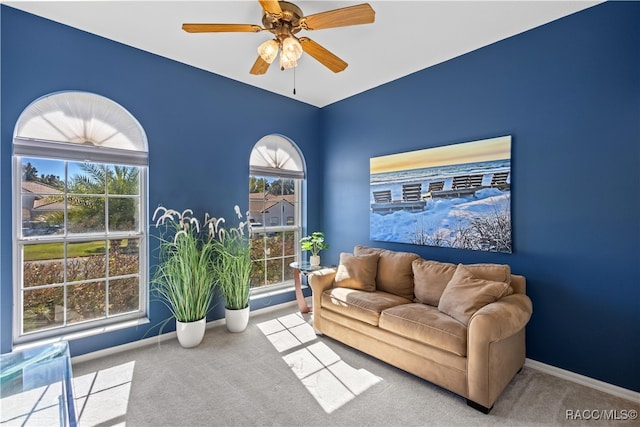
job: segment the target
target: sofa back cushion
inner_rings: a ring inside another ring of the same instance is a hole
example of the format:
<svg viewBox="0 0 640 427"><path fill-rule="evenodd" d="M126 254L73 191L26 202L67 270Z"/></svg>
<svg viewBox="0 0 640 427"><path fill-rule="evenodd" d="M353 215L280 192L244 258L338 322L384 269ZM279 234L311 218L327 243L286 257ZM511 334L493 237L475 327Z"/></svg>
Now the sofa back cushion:
<svg viewBox="0 0 640 427"><path fill-rule="evenodd" d="M497 281L480 278L467 266L459 264L453 276L447 285L440 299L438 309L466 325L475 312L486 305L496 301L504 296L511 294L514 291L508 283L501 281Z"/></svg>
<svg viewBox="0 0 640 427"><path fill-rule="evenodd" d="M444 290L456 271L457 265L450 263L446 263L418 258L412 262L412 269L414 277L414 286L415 302L431 305L437 307Z"/></svg>
<svg viewBox="0 0 640 427"><path fill-rule="evenodd" d="M354 249L354 255L373 254L379 254L376 281L376 289L396 295L411 300L414 298L414 284L412 268L412 262L419 257L417 254L393 251L357 245Z"/></svg>
<svg viewBox="0 0 640 427"><path fill-rule="evenodd" d="M372 292L376 290L376 279L379 254L368 254L354 255L347 253L341 253L340 258L340 263L337 270L335 278L335 286L340 287L355 289Z"/></svg>

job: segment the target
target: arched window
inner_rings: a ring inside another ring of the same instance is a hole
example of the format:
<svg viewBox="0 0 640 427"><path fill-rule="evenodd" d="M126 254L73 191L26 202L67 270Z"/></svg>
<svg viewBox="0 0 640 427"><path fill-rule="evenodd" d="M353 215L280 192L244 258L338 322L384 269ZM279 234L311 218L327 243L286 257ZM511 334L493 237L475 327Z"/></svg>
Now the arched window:
<svg viewBox="0 0 640 427"><path fill-rule="evenodd" d="M304 160L299 150L293 142L281 135L267 135L257 142L252 151L250 159L249 202L250 209L249 218L252 223L252 246L254 263L251 284L254 291L267 286L271 289L278 285L289 285L293 279L293 271L288 265L300 258L298 241L301 237L302 221L302 191L305 174Z"/></svg>
<svg viewBox="0 0 640 427"><path fill-rule="evenodd" d="M147 163L148 152L146 135L137 120L120 105L99 95L83 92L59 92L37 99L24 110L16 124L13 142L14 228L14 342L21 342L83 330L145 316L147 301L146 217Z"/></svg>

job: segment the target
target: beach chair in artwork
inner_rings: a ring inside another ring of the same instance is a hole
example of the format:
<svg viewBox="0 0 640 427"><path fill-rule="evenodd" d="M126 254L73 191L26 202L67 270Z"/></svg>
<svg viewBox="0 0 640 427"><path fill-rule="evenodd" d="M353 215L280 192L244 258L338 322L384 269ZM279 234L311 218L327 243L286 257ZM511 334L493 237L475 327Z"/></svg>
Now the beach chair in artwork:
<svg viewBox="0 0 640 427"><path fill-rule="evenodd" d="M461 196L475 193L476 190L482 188L483 174L477 174L475 175L470 175L454 176L452 184L452 189L450 195Z"/></svg>
<svg viewBox="0 0 640 427"><path fill-rule="evenodd" d="M456 176L453 178L451 190L455 190L465 189L469 187L468 186L469 176L467 175L464 175L460 176Z"/></svg>
<svg viewBox="0 0 640 427"><path fill-rule="evenodd" d="M510 184L506 182L509 175L509 171L504 171L502 172L498 172L494 173L492 179L491 183L491 187L493 187L501 189L508 189L510 186Z"/></svg>
<svg viewBox="0 0 640 427"><path fill-rule="evenodd" d="M483 175L484 174L478 174L474 175L469 175L468 186L468 188L473 188L482 187Z"/></svg>
<svg viewBox="0 0 640 427"><path fill-rule="evenodd" d="M421 199L422 184L420 182L416 184L407 184L403 185L402 191L403 197L403 201L408 202L420 201Z"/></svg>
<svg viewBox="0 0 640 427"><path fill-rule="evenodd" d="M433 198L434 194L434 193L443 191L444 186L444 182L445 181L442 180L438 181L433 181L429 183L428 190L424 197L429 199Z"/></svg>
<svg viewBox="0 0 640 427"><path fill-rule="evenodd" d="M380 191L375 191L373 192L374 200L376 204L385 203L389 203L392 201L391 194L391 190L384 190Z"/></svg>

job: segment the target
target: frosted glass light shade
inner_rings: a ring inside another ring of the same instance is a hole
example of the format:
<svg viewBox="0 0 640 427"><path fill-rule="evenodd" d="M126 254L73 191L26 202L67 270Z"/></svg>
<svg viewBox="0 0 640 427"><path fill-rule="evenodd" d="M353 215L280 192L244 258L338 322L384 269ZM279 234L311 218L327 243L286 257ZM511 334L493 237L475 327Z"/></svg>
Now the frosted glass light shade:
<svg viewBox="0 0 640 427"><path fill-rule="evenodd" d="M276 40L271 39L261 44L258 48L258 53L262 59L266 62L270 64L274 61L278 53L279 45Z"/></svg>
<svg viewBox="0 0 640 427"><path fill-rule="evenodd" d="M297 65L297 61L294 59L291 60L286 58L284 54L283 53L280 57L280 68L283 69L295 68Z"/></svg>
<svg viewBox="0 0 640 427"><path fill-rule="evenodd" d="M301 56L303 51L301 45L297 39L293 36L289 36L283 40L282 45L282 56L284 56L286 61L297 61Z"/></svg>

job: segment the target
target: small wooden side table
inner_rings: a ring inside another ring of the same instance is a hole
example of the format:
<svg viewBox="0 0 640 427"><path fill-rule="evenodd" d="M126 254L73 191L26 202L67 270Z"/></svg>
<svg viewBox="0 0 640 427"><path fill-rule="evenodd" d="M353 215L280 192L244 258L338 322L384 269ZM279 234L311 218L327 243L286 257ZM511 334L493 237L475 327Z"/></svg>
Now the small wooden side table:
<svg viewBox="0 0 640 427"><path fill-rule="evenodd" d="M326 267L319 265L315 266L306 261L300 262L294 262L290 264L290 267L297 271L294 272L294 279L296 299L299 309L301 313L308 313L312 311L312 307L309 306L306 302L303 295L301 285L301 279L303 275L305 276L312 272L317 271Z"/></svg>

